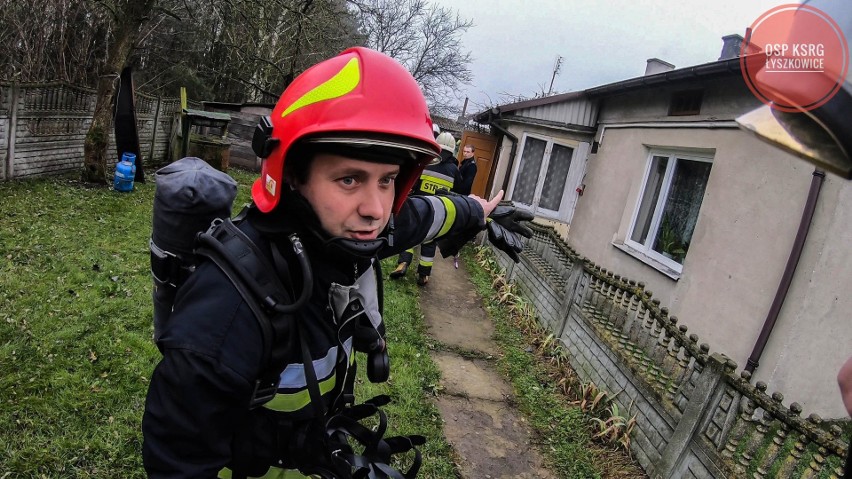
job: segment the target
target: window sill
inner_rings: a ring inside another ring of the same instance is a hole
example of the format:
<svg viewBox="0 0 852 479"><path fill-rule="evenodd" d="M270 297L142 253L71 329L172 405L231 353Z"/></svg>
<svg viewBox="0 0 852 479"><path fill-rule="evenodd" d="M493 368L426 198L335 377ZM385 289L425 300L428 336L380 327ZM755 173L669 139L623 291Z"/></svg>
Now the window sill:
<svg viewBox="0 0 852 479"><path fill-rule="evenodd" d="M655 259L650 257L626 244L621 244L613 242L612 245L616 248L655 269L666 276L676 281L681 277L681 272L677 271Z"/></svg>
<svg viewBox="0 0 852 479"><path fill-rule="evenodd" d="M549 210L541 208L535 210L532 206L510 200L513 201L513 205L518 208L522 209L532 214L537 218L541 218L550 221L566 223L563 219L565 215L562 214L558 211Z"/></svg>

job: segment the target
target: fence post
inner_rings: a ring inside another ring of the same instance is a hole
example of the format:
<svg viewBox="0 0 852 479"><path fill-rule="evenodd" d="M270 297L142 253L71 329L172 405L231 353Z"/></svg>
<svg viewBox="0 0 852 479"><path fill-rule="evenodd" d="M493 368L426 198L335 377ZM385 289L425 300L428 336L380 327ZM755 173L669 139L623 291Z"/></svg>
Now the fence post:
<svg viewBox="0 0 852 479"><path fill-rule="evenodd" d="M154 115L151 141L150 144L150 150L149 161L153 163L157 161L154 157L155 155L155 151L157 134L161 103L161 98L159 95L157 98L156 108L154 110Z"/></svg>
<svg viewBox="0 0 852 479"><path fill-rule="evenodd" d="M571 262L571 268L564 292L564 298L559 309L559 315L562 319L562 323L555 332L557 338L561 338L563 334L573 306L575 297L578 293L581 283L582 277L584 273L583 262L579 259L573 259Z"/></svg>
<svg viewBox="0 0 852 479"><path fill-rule="evenodd" d="M675 474L692 440L696 435L708 408L715 403L716 393L723 374L726 358L718 353L713 353L708 359L696 382L695 387L691 394L682 416L675 429L667 445L661 453L661 458L655 469L654 479L676 479Z"/></svg>
<svg viewBox="0 0 852 479"><path fill-rule="evenodd" d="M14 178L14 162L17 120L19 89L19 85L15 81L9 90L9 119L7 137L7 152L5 170L6 168L6 178L10 180Z"/></svg>

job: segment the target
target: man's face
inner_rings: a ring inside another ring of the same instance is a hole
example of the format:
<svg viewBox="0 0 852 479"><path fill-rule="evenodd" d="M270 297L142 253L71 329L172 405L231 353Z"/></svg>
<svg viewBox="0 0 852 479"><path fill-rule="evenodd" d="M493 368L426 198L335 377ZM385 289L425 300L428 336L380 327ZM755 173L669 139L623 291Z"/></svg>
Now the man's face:
<svg viewBox="0 0 852 479"><path fill-rule="evenodd" d="M469 145L466 145L463 150L463 158L468 159L473 157L474 153L474 147Z"/></svg>
<svg viewBox="0 0 852 479"><path fill-rule="evenodd" d="M321 153L316 155L311 163L307 179L304 184L297 184L295 188L309 201L316 213L324 230L332 236L361 240L371 240L377 238L389 220L394 200L394 182L400 170L399 165L376 163L358 160L338 155Z"/></svg>

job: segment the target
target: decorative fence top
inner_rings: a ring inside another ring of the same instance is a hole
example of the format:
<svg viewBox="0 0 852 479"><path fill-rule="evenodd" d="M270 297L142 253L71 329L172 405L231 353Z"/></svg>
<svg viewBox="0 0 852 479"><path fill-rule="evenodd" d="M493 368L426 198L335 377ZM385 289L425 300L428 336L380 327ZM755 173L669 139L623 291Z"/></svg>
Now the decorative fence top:
<svg viewBox="0 0 852 479"><path fill-rule="evenodd" d="M602 268L570 247L551 227L532 223L533 237L528 240L524 255L539 255L551 263L567 265L568 271L550 271L544 274L557 290L563 286L571 268L582 265L587 291L581 300L584 313L591 317L600 335L605 338L638 375L642 377L676 415L683 411L683 405L689 398L692 379L712 361L720 363L723 381L732 397L740 396L738 429L729 425L725 431L719 431L717 446L730 449L751 436L747 426L757 427L755 434L768 435L771 427L775 428L775 442L788 437L795 438L790 454L802 453L812 443L814 467L821 467L827 456L844 456L848 446L841 438L842 430L836 425L827 427L816 413L802 419L802 406L794 401L786 408L782 403L784 396L778 392L767 394L767 384L760 381L751 385L751 374L746 371L736 374L737 363L720 353L710 355L710 345L700 342L697 335L688 333L688 327L678 321L643 284ZM780 453L780 444L776 444L776 455ZM578 300L566 297L565 301Z"/></svg>

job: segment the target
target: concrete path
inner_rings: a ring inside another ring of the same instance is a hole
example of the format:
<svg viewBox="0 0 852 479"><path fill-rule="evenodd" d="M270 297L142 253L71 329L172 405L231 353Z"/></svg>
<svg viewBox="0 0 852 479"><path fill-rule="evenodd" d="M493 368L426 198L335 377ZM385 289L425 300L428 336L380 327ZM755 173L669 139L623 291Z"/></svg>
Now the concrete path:
<svg viewBox="0 0 852 479"><path fill-rule="evenodd" d="M531 432L523 417L511 405L512 388L508 382L496 372L494 358L499 353L492 339L494 330L463 264L456 270L453 266L452 258L444 259L437 254L429 284L421 290L421 304L429 334L442 345L431 354L442 373L442 388L436 402L443 418L445 436L458 455L462 477L466 479L551 478L556 477L543 467L541 457L531 444Z"/></svg>

